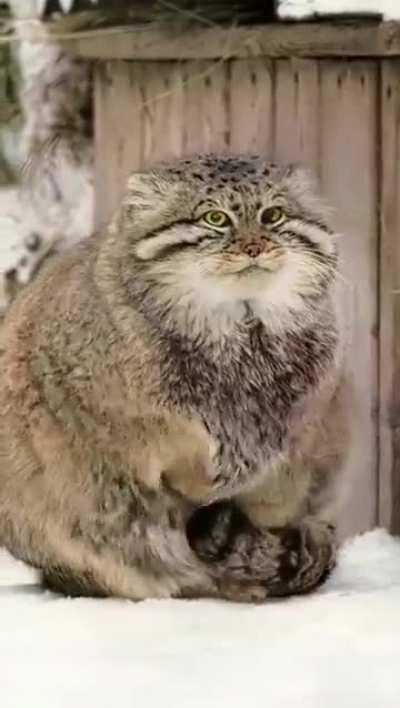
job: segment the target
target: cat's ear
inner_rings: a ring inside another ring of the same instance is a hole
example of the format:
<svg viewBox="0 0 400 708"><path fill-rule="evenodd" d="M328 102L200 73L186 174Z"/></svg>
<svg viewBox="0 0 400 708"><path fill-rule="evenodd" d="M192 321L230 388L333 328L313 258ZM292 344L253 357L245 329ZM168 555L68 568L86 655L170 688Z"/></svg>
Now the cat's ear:
<svg viewBox="0 0 400 708"><path fill-rule="evenodd" d="M161 171L155 169L149 171L132 173L127 180L123 197L117 215L119 229L126 233L139 234L143 231L147 232L172 221L179 201L179 185L168 179L166 175Z"/></svg>
<svg viewBox="0 0 400 708"><path fill-rule="evenodd" d="M297 192L299 194L306 194L310 193L316 195L318 194L318 181L315 172L309 168L302 165L294 164L286 170L285 178L293 191Z"/></svg>
<svg viewBox="0 0 400 708"><path fill-rule="evenodd" d="M154 196L158 195L160 191L158 181L153 174L145 172L135 172L130 175L127 181L124 196L124 204L134 203L145 207L148 202L153 200Z"/></svg>
<svg viewBox="0 0 400 708"><path fill-rule="evenodd" d="M329 223L334 212L332 206L327 204L320 192L319 185L316 173L309 168L302 165L295 165L290 166L287 170L283 181L289 192L306 209L317 216L321 220L327 224Z"/></svg>
<svg viewBox="0 0 400 708"><path fill-rule="evenodd" d="M127 180L124 199L125 203L132 203L141 204L145 208L148 203L154 204L157 199L162 199L169 196L175 192L179 186L176 181L172 180L161 170L154 169L149 171L132 173Z"/></svg>
<svg viewBox="0 0 400 708"><path fill-rule="evenodd" d="M160 201L161 196L159 187L152 174L145 172L136 172L131 174L127 180L119 212L124 226L128 226L139 221L147 214L154 210L155 204Z"/></svg>

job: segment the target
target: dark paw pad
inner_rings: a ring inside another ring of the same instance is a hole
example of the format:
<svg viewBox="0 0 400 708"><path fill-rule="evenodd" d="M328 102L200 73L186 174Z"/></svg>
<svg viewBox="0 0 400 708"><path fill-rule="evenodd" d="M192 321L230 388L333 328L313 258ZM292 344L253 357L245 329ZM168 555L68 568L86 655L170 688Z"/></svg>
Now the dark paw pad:
<svg viewBox="0 0 400 708"><path fill-rule="evenodd" d="M282 552L279 563L279 572L280 582L287 583L293 580L297 575L302 562L303 546L304 541L300 529L296 528L291 528L284 531L281 535Z"/></svg>
<svg viewBox="0 0 400 708"><path fill-rule="evenodd" d="M199 558L205 562L215 562L224 560L231 553L236 536L246 530L249 525L249 521L234 505L228 502L220 502L196 510L189 520L186 531L189 544Z"/></svg>

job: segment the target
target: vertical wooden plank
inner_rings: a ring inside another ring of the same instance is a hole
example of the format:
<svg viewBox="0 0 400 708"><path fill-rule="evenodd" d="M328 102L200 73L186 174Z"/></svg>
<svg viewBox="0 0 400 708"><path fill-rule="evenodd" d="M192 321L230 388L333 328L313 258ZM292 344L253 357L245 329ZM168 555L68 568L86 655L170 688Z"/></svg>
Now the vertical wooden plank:
<svg viewBox="0 0 400 708"><path fill-rule="evenodd" d="M158 161L180 156L183 151L183 83L180 65L175 62L124 62L115 61L102 64L97 68L95 82L96 204L97 225L108 220L122 193L127 176L133 171Z"/></svg>
<svg viewBox="0 0 400 708"><path fill-rule="evenodd" d="M213 65L209 62L186 62L183 66L184 88L184 118L183 141L183 149L185 154L189 155L204 151L204 129L203 120L204 80L206 75L211 69Z"/></svg>
<svg viewBox="0 0 400 708"><path fill-rule="evenodd" d="M97 64L95 72L95 195L96 224L99 228L109 219L120 198L127 175L133 170L140 168L142 135L141 97L139 89L138 72L141 66L137 63L116 61Z"/></svg>
<svg viewBox="0 0 400 708"><path fill-rule="evenodd" d="M143 166L151 165L161 160L166 160L181 156L183 151L183 112L184 100L182 71L178 62L142 62L141 67L139 86L143 116L143 134L142 157Z"/></svg>
<svg viewBox="0 0 400 708"><path fill-rule="evenodd" d="M320 143L320 95L319 64L317 60L298 59L276 60L275 99L275 157L278 161L287 162L298 162L310 168L318 175L319 171Z"/></svg>
<svg viewBox="0 0 400 708"><path fill-rule="evenodd" d="M382 61L381 110L382 142L381 157L381 219L380 262L380 384L379 439L380 447L379 522L396 534L400 534L400 59Z"/></svg>
<svg viewBox="0 0 400 708"><path fill-rule="evenodd" d="M231 118L230 127L230 144L233 152L262 154L271 159L274 139L274 119L273 100L274 78L274 63L264 58L240 60L231 61L230 80L230 114Z"/></svg>
<svg viewBox="0 0 400 708"><path fill-rule="evenodd" d="M212 62L186 62L184 76L184 91L185 95L184 114L184 154L189 155L199 152L215 152L224 153L229 150L230 137L229 130L229 64L225 61L216 61Z"/></svg>
<svg viewBox="0 0 400 708"><path fill-rule="evenodd" d="M346 280L342 287L341 300L342 311L349 314L348 322L351 338L348 359L350 371L354 383L356 408L353 419L353 444L348 471L351 475L351 489L342 517L342 531L345 536L374 527L377 521L378 452L377 447L377 400L378 378L377 355L377 318L378 314L377 291L378 222L377 217L378 191L377 177L378 171L378 121L376 109L378 102L378 74L376 62L369 61L336 62L324 59L321 63L321 175L323 192L336 209L336 226L343 235L340 241L342 272Z"/></svg>

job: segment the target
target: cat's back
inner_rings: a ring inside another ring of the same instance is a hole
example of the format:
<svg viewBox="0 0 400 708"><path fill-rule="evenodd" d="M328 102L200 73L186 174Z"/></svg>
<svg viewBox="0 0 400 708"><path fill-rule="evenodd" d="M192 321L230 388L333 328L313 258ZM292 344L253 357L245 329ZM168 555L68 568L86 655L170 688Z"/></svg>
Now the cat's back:
<svg viewBox="0 0 400 708"><path fill-rule="evenodd" d="M1 332L0 421L2 444L3 452L12 439L21 439L31 424L34 410L43 402L43 387L41 383L50 372L44 361L50 362L61 332L68 330L68 321L73 311L79 311L78 299L82 297L82 282L85 268L80 248L62 256L51 259L32 284L22 291L6 314Z"/></svg>
<svg viewBox="0 0 400 708"><path fill-rule="evenodd" d="M73 316L77 317L87 296L85 292L85 284L89 253L87 249L76 248L66 254L52 258L32 284L22 291L7 313L3 323L1 337L3 382L10 383L8 376L15 367L23 362L27 365L41 350L51 351L59 332L66 329Z"/></svg>
<svg viewBox="0 0 400 708"><path fill-rule="evenodd" d="M150 389L158 389L156 355L146 339L145 332L134 309L130 308L129 317L130 336L126 337L118 318L120 314L112 296L115 290L98 264L100 248L98 240L94 239L53 259L15 301L7 314L3 332L2 375L0 382L0 424L7 437L23 439L26 429L35 438L35 417L52 419L63 433L73 430L74 437L87 445L103 435L105 426L114 429L125 425L124 418L129 417L129 401L148 400Z"/></svg>

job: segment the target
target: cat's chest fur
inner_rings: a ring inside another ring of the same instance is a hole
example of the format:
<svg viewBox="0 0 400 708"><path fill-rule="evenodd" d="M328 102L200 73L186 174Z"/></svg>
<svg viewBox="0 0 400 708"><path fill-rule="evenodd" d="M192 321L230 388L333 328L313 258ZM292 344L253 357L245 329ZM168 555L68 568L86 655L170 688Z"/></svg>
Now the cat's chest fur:
<svg viewBox="0 0 400 708"><path fill-rule="evenodd" d="M224 465L249 471L265 463L284 448L294 409L304 396L315 388L332 360L335 339L332 333L314 328L280 335L268 333L260 320L255 320L222 341L212 342L177 335L166 337L163 343L162 370L163 388L169 401L186 411L192 411L200 417L214 438L218 440L220 461Z"/></svg>

